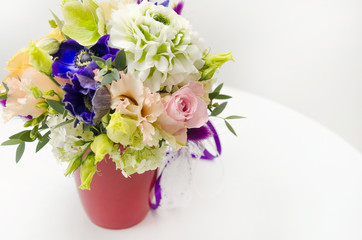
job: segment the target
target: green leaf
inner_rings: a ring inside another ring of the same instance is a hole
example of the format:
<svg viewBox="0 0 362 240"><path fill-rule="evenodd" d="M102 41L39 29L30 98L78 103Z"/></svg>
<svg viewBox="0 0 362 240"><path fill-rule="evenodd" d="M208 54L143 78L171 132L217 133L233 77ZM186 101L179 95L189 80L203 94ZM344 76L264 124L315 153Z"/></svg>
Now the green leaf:
<svg viewBox="0 0 362 240"><path fill-rule="evenodd" d="M127 64L125 51L124 50L120 50L117 55L113 62L113 65L117 70L122 71L126 68Z"/></svg>
<svg viewBox="0 0 362 240"><path fill-rule="evenodd" d="M18 139L24 134L31 131L32 130L26 130L22 131L9 137L9 139Z"/></svg>
<svg viewBox="0 0 362 240"><path fill-rule="evenodd" d="M220 94L216 96L215 99L218 99L223 100L233 98L231 96L222 94Z"/></svg>
<svg viewBox="0 0 362 240"><path fill-rule="evenodd" d="M209 99L212 100L216 98L219 94L219 92L213 92L209 94Z"/></svg>
<svg viewBox="0 0 362 240"><path fill-rule="evenodd" d="M108 68L112 68L112 58L108 58L105 63L105 64Z"/></svg>
<svg viewBox="0 0 362 240"><path fill-rule="evenodd" d="M229 120L236 119L240 119L245 118L245 117L234 115L230 116L229 116L224 119L231 119Z"/></svg>
<svg viewBox="0 0 362 240"><path fill-rule="evenodd" d="M53 100L49 99L46 99L47 103L57 112L61 114L63 114L65 110L64 108L64 104L58 101Z"/></svg>
<svg viewBox="0 0 362 240"><path fill-rule="evenodd" d="M221 83L221 84L217 86L213 92L221 93L220 92L223 86L223 83Z"/></svg>
<svg viewBox="0 0 362 240"><path fill-rule="evenodd" d="M9 89L6 83L4 82L2 82L3 85L6 90L7 93L9 90Z"/></svg>
<svg viewBox="0 0 362 240"><path fill-rule="evenodd" d="M57 24L56 24L55 20L49 20L49 23L52 28L57 28Z"/></svg>
<svg viewBox="0 0 362 240"><path fill-rule="evenodd" d="M83 130L84 132L89 131L90 131L91 126L89 125L91 124L83 123Z"/></svg>
<svg viewBox="0 0 362 240"><path fill-rule="evenodd" d="M17 164L20 160L24 152L25 148L25 143L23 142L21 143L20 143L16 151L16 162Z"/></svg>
<svg viewBox="0 0 362 240"><path fill-rule="evenodd" d="M98 66L99 67L102 69L105 68L106 64L106 61L103 59L99 57L93 56L92 59Z"/></svg>
<svg viewBox="0 0 362 240"><path fill-rule="evenodd" d="M49 128L45 121L43 121L42 124L41 128L38 130L44 130Z"/></svg>
<svg viewBox="0 0 362 240"><path fill-rule="evenodd" d="M55 126L54 129L55 129L62 126L66 125L73 122L75 120L69 119L71 120L67 120Z"/></svg>
<svg viewBox="0 0 362 240"><path fill-rule="evenodd" d="M113 72L109 74L108 74L103 77L102 82L102 83L100 84L105 85L112 83L114 79Z"/></svg>
<svg viewBox="0 0 362 240"><path fill-rule="evenodd" d="M52 82L59 87L61 87L61 86L55 79L52 74L47 74L45 73L43 74L47 75Z"/></svg>
<svg viewBox="0 0 362 240"><path fill-rule="evenodd" d="M235 131L231 125L225 120L225 123L230 132L234 135L237 136L236 132Z"/></svg>
<svg viewBox="0 0 362 240"><path fill-rule="evenodd" d="M112 74L112 75L115 81L116 80L120 80L120 75L118 71L116 70L118 69L113 69Z"/></svg>
<svg viewBox="0 0 362 240"><path fill-rule="evenodd" d="M38 135L40 135L39 130L38 132L39 127L37 126L36 126L31 130L30 135L30 137L35 139L36 137L37 139Z"/></svg>
<svg viewBox="0 0 362 240"><path fill-rule="evenodd" d="M32 142L36 139L34 138L32 138L31 135L31 131L28 131L26 132L19 137L19 139L25 142Z"/></svg>
<svg viewBox="0 0 362 240"><path fill-rule="evenodd" d="M218 116L225 108L227 104L227 102L225 102L221 104L217 107L211 112L211 116Z"/></svg>
<svg viewBox="0 0 362 240"><path fill-rule="evenodd" d="M7 99L7 93L3 94L0 94L0 99Z"/></svg>
<svg viewBox="0 0 362 240"><path fill-rule="evenodd" d="M1 145L4 146L16 145L21 143L24 141L17 139L11 139L9 140L8 140L2 143Z"/></svg>
<svg viewBox="0 0 362 240"><path fill-rule="evenodd" d="M103 76L108 73L108 69L106 68L104 68L100 70L98 74L98 76Z"/></svg>
<svg viewBox="0 0 362 240"><path fill-rule="evenodd" d="M68 111L66 110L64 110L63 117L62 115L63 119L65 119L68 114Z"/></svg>
<svg viewBox="0 0 362 240"><path fill-rule="evenodd" d="M52 11L50 10L55 20L56 24L59 28L62 32L63 25L64 27L64 22L60 20L58 16Z"/></svg>
<svg viewBox="0 0 362 240"><path fill-rule="evenodd" d="M49 141L50 140L49 135L50 135L50 131L48 131L45 135L44 133L42 140L38 142L37 146L36 147L36 152L40 151Z"/></svg>

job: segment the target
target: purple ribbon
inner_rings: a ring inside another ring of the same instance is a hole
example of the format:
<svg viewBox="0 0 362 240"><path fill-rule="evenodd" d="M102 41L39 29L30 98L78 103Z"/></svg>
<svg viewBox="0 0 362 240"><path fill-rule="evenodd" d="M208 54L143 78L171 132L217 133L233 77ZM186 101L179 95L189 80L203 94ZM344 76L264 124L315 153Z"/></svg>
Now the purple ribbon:
<svg viewBox="0 0 362 240"><path fill-rule="evenodd" d="M151 209L157 209L159 207L161 199L162 199L161 191L160 180L161 182L162 173L163 173L162 171L160 175L157 179L155 183L154 189L155 201L157 202L153 203L151 201L150 205Z"/></svg>
<svg viewBox="0 0 362 240"><path fill-rule="evenodd" d="M214 127L210 121L209 120L206 124L209 129L211 132L214 139L217 151L218 154L214 156L214 155L210 153L206 148L203 153L203 154L200 158L200 159L207 160L213 160L219 156L221 155L222 149L219 137ZM150 202L150 207L155 210L156 209L160 206L160 204L162 197L162 193L161 195L162 189L160 185L160 184L163 172L167 165L166 165L164 169L162 170L155 183L154 190L155 199L155 203ZM193 158L196 158L195 155L192 155Z"/></svg>

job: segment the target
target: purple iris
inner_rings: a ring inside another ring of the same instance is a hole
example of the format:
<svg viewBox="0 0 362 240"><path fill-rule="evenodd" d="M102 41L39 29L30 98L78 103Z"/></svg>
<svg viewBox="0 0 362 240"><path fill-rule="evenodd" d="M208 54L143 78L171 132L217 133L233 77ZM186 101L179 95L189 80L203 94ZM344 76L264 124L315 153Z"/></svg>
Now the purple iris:
<svg viewBox="0 0 362 240"><path fill-rule="evenodd" d="M110 58L114 59L116 56L119 50L108 46L109 35L105 35L100 38L96 44L89 48L83 46L74 40L70 39L61 43L58 52L52 55L55 59L52 67L52 73L56 76L63 78L68 78L68 72L73 74L78 73L82 74L80 71L88 66L93 70L98 66L92 59L93 56L100 57L106 60Z"/></svg>
<svg viewBox="0 0 362 240"><path fill-rule="evenodd" d="M93 125L97 125L100 121L103 116L107 113L110 107L111 103L111 98L109 90L106 86L101 86L100 82L99 82L88 76L77 74L72 75L72 84L67 83L63 88L66 93L65 93L63 102L66 103L65 109L66 109L76 118L75 125L80 121Z"/></svg>

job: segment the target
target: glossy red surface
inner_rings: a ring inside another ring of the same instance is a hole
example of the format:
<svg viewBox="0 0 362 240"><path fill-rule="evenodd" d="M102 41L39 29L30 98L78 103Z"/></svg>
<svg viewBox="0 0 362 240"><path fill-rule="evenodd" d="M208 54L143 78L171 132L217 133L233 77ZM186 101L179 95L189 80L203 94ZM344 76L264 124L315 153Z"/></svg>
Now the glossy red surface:
<svg viewBox="0 0 362 240"><path fill-rule="evenodd" d="M150 208L150 193L155 182L157 170L149 171L142 174L134 174L127 178L123 176L120 170L117 170L114 162L110 160L104 160L98 164L99 174L95 174L91 183L91 191L78 189L78 191L81 201L86 212L92 222L101 227L111 229L122 229L131 227L142 221L147 214ZM77 186L80 186L80 174L78 169L75 173L75 177Z"/></svg>

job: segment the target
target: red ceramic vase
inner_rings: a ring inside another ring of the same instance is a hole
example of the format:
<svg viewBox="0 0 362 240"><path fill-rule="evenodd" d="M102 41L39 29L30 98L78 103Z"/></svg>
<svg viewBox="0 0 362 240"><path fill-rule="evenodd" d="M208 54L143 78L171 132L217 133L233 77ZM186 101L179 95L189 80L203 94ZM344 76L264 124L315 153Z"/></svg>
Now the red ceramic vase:
<svg viewBox="0 0 362 240"><path fill-rule="evenodd" d="M101 227L111 229L122 229L131 227L142 221L147 214L150 208L150 195L156 179L157 170L149 171L142 174L134 174L127 178L122 175L121 170L116 170L116 166L113 161L106 159L96 165L100 174L95 174L91 183L91 190L82 190L78 188L78 192L85 211L93 223ZM76 185L80 186L80 172L79 169L75 172Z"/></svg>

